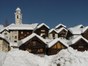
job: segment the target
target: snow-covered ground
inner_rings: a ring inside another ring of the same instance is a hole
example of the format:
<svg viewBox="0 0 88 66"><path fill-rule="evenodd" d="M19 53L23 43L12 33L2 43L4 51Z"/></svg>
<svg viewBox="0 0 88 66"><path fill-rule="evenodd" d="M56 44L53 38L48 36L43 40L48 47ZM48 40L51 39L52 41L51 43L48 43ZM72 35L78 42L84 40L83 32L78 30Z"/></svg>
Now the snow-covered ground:
<svg viewBox="0 0 88 66"><path fill-rule="evenodd" d="M59 52L58 54L50 56L46 56L46 55L43 57L38 56L30 53L26 51L18 50L19 49L9 51L8 53L2 52L0 52L0 66L57 66L57 64L61 66L88 66L87 64L88 62L88 51L83 52L79 52L75 50L73 50L73 49L69 47L68 49L64 49Z"/></svg>
<svg viewBox="0 0 88 66"><path fill-rule="evenodd" d="M82 52L78 52L77 50L73 50L70 46L69 48L64 50L60 51L57 55L53 56L52 62L56 64L60 64L60 66L88 66L87 63L88 65L88 51ZM53 59L54 59L54 60L53 61Z"/></svg>

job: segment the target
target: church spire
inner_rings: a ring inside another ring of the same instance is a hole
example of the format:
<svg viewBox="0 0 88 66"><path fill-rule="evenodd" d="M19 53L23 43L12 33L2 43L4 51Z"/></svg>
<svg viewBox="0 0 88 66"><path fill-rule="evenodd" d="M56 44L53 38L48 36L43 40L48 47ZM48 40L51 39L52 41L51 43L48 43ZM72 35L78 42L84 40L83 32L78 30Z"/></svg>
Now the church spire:
<svg viewBox="0 0 88 66"><path fill-rule="evenodd" d="M15 24L18 25L22 24L22 16L21 9L19 7L16 9L15 16Z"/></svg>

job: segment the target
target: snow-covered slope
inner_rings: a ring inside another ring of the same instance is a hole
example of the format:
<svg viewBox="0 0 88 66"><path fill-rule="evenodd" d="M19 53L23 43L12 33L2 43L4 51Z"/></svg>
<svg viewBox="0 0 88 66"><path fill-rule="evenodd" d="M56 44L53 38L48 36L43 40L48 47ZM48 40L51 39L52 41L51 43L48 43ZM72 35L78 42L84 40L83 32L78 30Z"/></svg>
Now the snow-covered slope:
<svg viewBox="0 0 88 66"><path fill-rule="evenodd" d="M47 58L45 58L41 57L30 53L26 51L17 50L13 50L11 51L7 54L5 59L3 63L3 65L0 65L1 66L49 66L49 61L45 59Z"/></svg>
<svg viewBox="0 0 88 66"><path fill-rule="evenodd" d="M88 65L88 51L83 52L79 52L75 50L71 49L73 48L69 48L65 50L63 50L57 54L58 55L53 56L52 62L58 64L60 64L60 66L88 66L87 63Z"/></svg>
<svg viewBox="0 0 88 66"><path fill-rule="evenodd" d="M88 66L87 64L88 62L88 51L83 52L79 52L75 50L71 49L73 48L69 48L67 49L61 50L58 54L50 56L46 56L42 57L29 53L29 52L16 49L17 50L12 50L9 52L8 53L0 52L0 66L57 66L58 63L60 66Z"/></svg>

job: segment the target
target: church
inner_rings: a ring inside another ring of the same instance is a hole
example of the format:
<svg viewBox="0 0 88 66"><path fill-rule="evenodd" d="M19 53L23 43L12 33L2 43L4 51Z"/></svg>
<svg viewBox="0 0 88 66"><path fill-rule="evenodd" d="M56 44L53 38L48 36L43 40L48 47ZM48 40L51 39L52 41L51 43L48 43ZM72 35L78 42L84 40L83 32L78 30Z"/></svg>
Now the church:
<svg viewBox="0 0 88 66"><path fill-rule="evenodd" d="M24 24L22 22L22 12L20 8L17 8L15 12L15 23L13 23L5 27L4 28L1 24L0 27L0 35L1 35L5 36L0 38L4 40L0 40L4 42L2 44L0 41L1 45L2 45L7 49L3 49L7 51L8 51L12 48L17 48L21 50L25 50L24 51L26 50L31 53L37 54L52 55L57 54L60 50L68 48L69 46L79 51L83 51L88 50L88 28L87 26L79 25L72 27L68 28L64 25L63 24L59 24L53 28L51 28L47 25L44 23L38 24L40 23ZM5 44L6 46L3 45L4 44L5 41L7 43ZM1 46L0 46L1 49L3 47Z"/></svg>

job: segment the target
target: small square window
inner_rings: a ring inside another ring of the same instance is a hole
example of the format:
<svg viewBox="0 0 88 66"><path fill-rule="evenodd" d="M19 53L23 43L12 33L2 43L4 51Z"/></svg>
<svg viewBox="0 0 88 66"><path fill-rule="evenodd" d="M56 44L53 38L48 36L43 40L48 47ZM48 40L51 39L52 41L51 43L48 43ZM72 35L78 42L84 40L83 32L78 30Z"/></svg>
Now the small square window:
<svg viewBox="0 0 88 66"><path fill-rule="evenodd" d="M7 35L7 33L4 33L4 35Z"/></svg>
<svg viewBox="0 0 88 66"><path fill-rule="evenodd" d="M29 32L26 33L29 34Z"/></svg>
<svg viewBox="0 0 88 66"><path fill-rule="evenodd" d="M41 30L41 32L45 32L45 30Z"/></svg>
<svg viewBox="0 0 88 66"><path fill-rule="evenodd" d="M33 41L33 46L36 46L36 41Z"/></svg>
<svg viewBox="0 0 88 66"><path fill-rule="evenodd" d="M84 48L84 46L78 46L78 48Z"/></svg>
<svg viewBox="0 0 88 66"><path fill-rule="evenodd" d="M23 31L20 33L23 34Z"/></svg>
<svg viewBox="0 0 88 66"><path fill-rule="evenodd" d="M15 36L15 39L17 39L17 36Z"/></svg>
<svg viewBox="0 0 88 66"><path fill-rule="evenodd" d="M38 49L38 52L43 52L43 49Z"/></svg>
<svg viewBox="0 0 88 66"><path fill-rule="evenodd" d="M18 42L16 40L13 42Z"/></svg>

